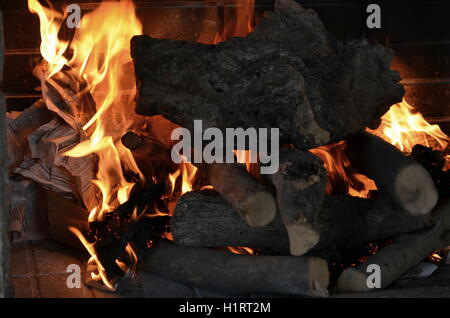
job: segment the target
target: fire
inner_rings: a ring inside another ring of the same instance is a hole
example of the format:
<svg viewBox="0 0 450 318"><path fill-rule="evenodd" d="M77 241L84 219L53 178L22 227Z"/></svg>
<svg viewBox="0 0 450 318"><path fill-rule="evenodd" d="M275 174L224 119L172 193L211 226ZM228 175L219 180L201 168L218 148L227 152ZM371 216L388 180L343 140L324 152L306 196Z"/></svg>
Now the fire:
<svg viewBox="0 0 450 318"><path fill-rule="evenodd" d="M411 153L413 146L417 144L421 144L443 152L447 149L450 140L448 136L444 134L438 125L432 125L427 122L420 112L418 112L404 100L401 103L393 105L387 113L383 116L381 125L375 130L367 130L370 132L384 139L398 148L398 149L407 154ZM450 156L446 155L446 169L450 168Z"/></svg>
<svg viewBox="0 0 450 318"><path fill-rule="evenodd" d="M29 11L38 15L40 20L40 32L42 40L41 42L40 49L41 54L48 63L48 72L47 77L49 78L57 72L67 63L67 59L63 56L69 44L69 41L63 41L58 39L58 33L64 20L66 15L45 7L41 6L37 0L29 0L28 5Z"/></svg>
<svg viewBox="0 0 450 318"><path fill-rule="evenodd" d="M256 255L256 251L254 249L247 247L233 247L229 246L231 247L227 247L227 251L228 250L234 254L243 255Z"/></svg>
<svg viewBox="0 0 450 318"><path fill-rule="evenodd" d="M345 153L345 142L342 141L336 144L324 146L309 150L310 152L317 156L324 162L324 166L327 172L328 181L326 186L326 190L328 194L337 193L347 193L352 196L368 198L371 190L376 190L377 188L373 180L372 180L367 177L352 170L350 162Z"/></svg>
<svg viewBox="0 0 450 318"><path fill-rule="evenodd" d="M419 144L444 152L447 150L450 140L448 136L444 134L438 125L432 125L427 122L425 118L410 105L405 100L400 103L393 105L387 113L383 116L381 125L375 130L366 129L367 131L382 138L393 145L406 154L410 154L414 145ZM370 179L365 176L352 171L350 163L345 153L345 142L341 142L336 144L324 146L310 150L315 155L322 159L328 174L327 193L346 193L352 196L367 198L372 190L377 190L375 183ZM450 168L450 155L447 154L445 170Z"/></svg>
<svg viewBox="0 0 450 318"><path fill-rule="evenodd" d="M198 42L206 44L217 44L226 40L232 37L244 37L254 30L254 0L232 0L230 7L225 4L223 8L212 6L206 10L203 29L198 39ZM208 5L209 0L205 0L205 4ZM219 12L219 9L223 9L223 13ZM220 16L223 16L223 23L221 20Z"/></svg>
<svg viewBox="0 0 450 318"><path fill-rule="evenodd" d="M136 164L130 151L121 145L120 138L133 123L135 118L132 114L133 100L136 90L135 84L126 94L119 86L124 66L132 62L129 45L132 36L142 34L142 27L134 12L135 8L132 2L128 0L101 3L97 9L83 16L80 28L76 30L74 37L70 43L58 39L58 34L65 16L52 8L45 8L36 0L28 0L29 10L39 15L41 26L41 54L48 64L47 79L66 66L74 77L84 80L90 93L96 102L97 112L82 128L90 137L62 155L74 157L81 157L91 154L96 154L98 158L98 171L94 182L100 191L102 200L101 205L90 212L89 221L101 219L104 214L112 211L128 200L131 191L135 184L126 180L123 168L133 172L144 179ZM113 287L106 277L103 267L96 257L92 244L87 241L80 232L70 229L77 235L91 255L90 263L95 263L99 273L95 279L101 278L106 286ZM127 246L126 252L131 260L131 268L137 262L132 246ZM124 263L117 263L125 272L129 269ZM71 54L70 58L65 57Z"/></svg>

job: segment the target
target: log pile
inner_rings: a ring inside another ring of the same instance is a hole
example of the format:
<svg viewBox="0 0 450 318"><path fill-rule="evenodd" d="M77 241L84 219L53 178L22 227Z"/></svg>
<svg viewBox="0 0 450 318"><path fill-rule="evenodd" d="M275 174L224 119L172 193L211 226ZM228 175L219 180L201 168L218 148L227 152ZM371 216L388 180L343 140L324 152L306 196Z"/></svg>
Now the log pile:
<svg viewBox="0 0 450 318"><path fill-rule="evenodd" d="M190 284L234 295L262 293L326 296L331 289L329 272L330 254L342 254L377 240L396 238L395 242L368 260L380 264L386 271L383 277L385 287L435 249L440 248L449 236L449 204L441 199L429 169L381 139L363 131L367 127L376 128L380 118L392 104L401 101L403 89L397 72L390 70L392 52L386 48L361 41L341 42L329 37L315 11L304 9L292 0L277 0L274 11L267 15L248 37L233 39L215 46L139 36L132 38L131 49L138 85L137 114L149 116L121 137L122 145L129 149L147 180L146 188L141 184L134 188L129 200L97 222L88 222L89 211L100 205L91 181L95 171L96 157L69 158L60 155L88 137L82 128L95 112L93 97L83 89L85 85L64 69L49 79L39 73L44 97L17 117L9 118L6 127L8 138L8 172L46 187L50 202L47 212L50 237L68 245L83 248L78 240L66 229L70 226L85 234L111 281L116 283L123 273L117 261L130 242L139 251L140 269ZM175 202L166 203L167 189L162 184L181 167L172 161L171 152L174 142L170 137L172 130L181 126L193 131L193 119L202 119L204 128L280 128L279 170L272 175L260 175L258 162L250 168L241 163L196 163L198 170L193 191L185 193ZM322 161L307 150L342 140L351 165L360 173L374 180L378 189L376 197L369 199L326 194L327 172ZM341 292L364 291L367 263L343 271L336 288ZM258 255L237 255L226 251L226 247L248 247ZM159 213L161 203L173 214L163 216ZM408 257L400 260L395 251L400 251Z"/></svg>
<svg viewBox="0 0 450 318"><path fill-rule="evenodd" d="M258 175L258 164L246 169L240 164L211 163L198 165L213 190L187 192L178 200L170 222L174 244L159 242L143 256L143 269L171 278L228 293L251 293L255 285L261 290L276 293L281 291L270 282L272 261L282 268L284 262L308 262L316 254L326 260L329 253L343 253L371 242L406 235L418 231L430 231L440 238L447 229L439 225L449 206L443 202L435 210L439 197L435 181L422 165L379 138L364 132L365 127L377 127L381 117L391 105L401 100L403 93L397 72L390 70L391 50L359 41L339 42L330 37L313 11L304 9L293 1L278 0L274 11L267 15L248 37L230 40L215 46L138 36L131 40L131 52L134 62L138 87L136 112L157 121L162 117L194 132L193 120L202 119L204 128L216 127L223 130L228 127L280 128L279 170L273 175ZM341 140L345 141L345 152L355 170L375 181L378 190L373 200L326 194L327 175L322 161L306 150ZM298 263L296 287L286 285L285 270L278 271L284 293L308 295L324 295L326 270L312 272ZM431 242L401 265L396 261L387 265L393 272L389 280L395 279L433 251L437 244ZM246 246L263 255L235 255L210 250L229 246ZM146 132L160 144L170 148L167 137L158 137ZM317 290L310 287L312 277L320 282ZM254 278L255 273L268 278L261 281ZM255 266L255 271L248 269L247 261ZM357 288L340 288L340 291L353 291ZM243 271L247 279L236 279ZM345 281L346 271L339 281ZM408 248L414 249L414 242Z"/></svg>

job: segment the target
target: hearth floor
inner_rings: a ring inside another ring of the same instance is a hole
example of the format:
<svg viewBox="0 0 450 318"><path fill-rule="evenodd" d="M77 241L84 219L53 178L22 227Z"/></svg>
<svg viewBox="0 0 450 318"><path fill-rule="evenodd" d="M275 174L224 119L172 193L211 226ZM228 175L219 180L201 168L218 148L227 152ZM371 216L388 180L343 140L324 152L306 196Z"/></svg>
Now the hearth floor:
<svg viewBox="0 0 450 318"><path fill-rule="evenodd" d="M15 291L15 297L22 298L127 298L131 297L148 298L204 298L225 297L229 296L190 286L151 274L140 272L132 279L127 280L123 283L119 294L106 292L86 286L84 283L86 255L77 250L63 246L53 241L42 241L16 244L12 250L11 276ZM330 297L373 298L424 297L441 297L450 298L450 265L445 265L426 278L412 280L402 285L400 289L393 289L360 294L333 295ZM72 264L79 265L81 270L81 288L68 288L67 281L69 274L66 268ZM257 298L271 295L252 295Z"/></svg>

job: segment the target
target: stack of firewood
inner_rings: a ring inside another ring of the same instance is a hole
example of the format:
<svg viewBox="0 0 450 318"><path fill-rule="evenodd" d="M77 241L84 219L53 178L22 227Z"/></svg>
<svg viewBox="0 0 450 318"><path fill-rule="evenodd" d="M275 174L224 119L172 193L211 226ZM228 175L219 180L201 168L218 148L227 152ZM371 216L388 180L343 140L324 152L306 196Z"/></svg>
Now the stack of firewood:
<svg viewBox="0 0 450 318"><path fill-rule="evenodd" d="M253 33L245 38L236 38L215 46L138 36L131 40L131 50L138 83L137 113L149 117L144 128L139 124L122 138L122 143L131 150L148 181L162 183L179 167L171 159L170 153L174 142L170 137L172 129L181 126L193 131L194 119L202 120L204 129L212 127L280 128L280 167L274 175L259 175L257 163L250 169L239 163L198 164L197 185L177 201L170 222L173 243L154 236L167 226L166 219L141 218L137 223L126 223L136 206L147 206L140 201L146 198L153 204L163 199L165 191L150 192L151 186L114 211L105 232L96 230L98 258L114 268L115 260L129 242L137 244L151 240L153 246L140 254L141 269L177 280L230 294L267 293L327 296L329 291L328 252L343 252L379 239L394 238L394 242L360 265L342 272L336 288L341 292L366 291L367 265L374 263L381 265L382 287L386 287L410 268L435 250L449 245L450 203L439 198L433 179L423 166L378 137L365 132L366 127L375 128L391 105L401 101L404 93L398 73L390 69L392 50L362 41L339 42L328 35L316 13L290 0L277 0L274 11L264 17ZM52 237L67 242L67 226L77 227L81 231L93 230L87 223L87 213L99 204L91 181L94 177L96 157L70 158L60 155L88 137L81 127L92 117L95 110L91 96L83 91L83 82L63 70L50 78L40 75L44 98L7 123L9 172L33 181L58 194L76 200L83 213L58 213L63 205L49 204L47 213ZM378 192L374 200L326 194L327 175L322 161L307 150L345 140L345 151L353 167L376 182ZM260 255L238 255L223 249L229 246L250 247ZM214 190L201 188L210 184Z"/></svg>
<svg viewBox="0 0 450 318"><path fill-rule="evenodd" d="M328 270L324 260L327 250L345 251L375 240L393 238L395 243L380 252L358 267L344 271L338 281L338 290L342 292L367 290L367 264L378 263L381 267L384 288L430 253L447 245L447 219L450 214L450 204L442 201L436 209L439 199L434 181L424 167L383 140L363 131L367 127L377 127L381 117L393 104L401 101L403 94L398 73L389 69L392 53L389 49L361 41L338 42L329 36L314 11L304 9L292 1L284 0L276 2L275 11L268 14L247 38L236 38L215 46L138 36L132 39L131 46L138 84L137 113L155 118L160 115L194 132L193 119L201 119L204 127L280 128L280 170L272 175L252 175L243 165L218 163L199 166L214 190L195 191L184 194L177 203L171 223L171 229L175 245L164 243L155 246L143 260L144 267L152 272L197 285L227 292L239 293L259 291L308 295L325 295L328 283ZM354 168L374 181L379 189L375 200L325 194L326 174L322 162L307 150L339 140L345 140L345 152ZM261 250L263 255L236 255L207 249L207 247L244 246ZM160 145L170 145L170 141L149 135ZM429 232L404 237L398 236L425 229Z"/></svg>

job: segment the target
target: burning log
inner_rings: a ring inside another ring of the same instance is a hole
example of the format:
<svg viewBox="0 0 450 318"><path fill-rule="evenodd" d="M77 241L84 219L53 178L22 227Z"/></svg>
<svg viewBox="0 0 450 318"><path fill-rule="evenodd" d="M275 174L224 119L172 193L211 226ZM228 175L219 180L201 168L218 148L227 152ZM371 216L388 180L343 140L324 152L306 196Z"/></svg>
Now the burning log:
<svg viewBox="0 0 450 318"><path fill-rule="evenodd" d="M367 126L373 126L391 105L401 101L404 91L401 85L397 84L400 79L398 73L389 69L393 51L378 45L371 45L364 41L339 42L330 38L314 10L306 10L292 0L277 0L274 12L267 15L247 38L236 38L215 46L196 43L157 39L146 36L135 36L131 42L131 52L134 62L138 84L137 113L148 116L162 115L173 122L193 131L194 119L202 119L204 128L216 127L224 131L228 127L280 128L280 144L292 143L299 149L314 148L342 138Z"/></svg>
<svg viewBox="0 0 450 318"><path fill-rule="evenodd" d="M424 167L411 158L407 157L400 152L397 148L378 137L366 132L360 132L347 139L347 145L346 152L353 166L361 172L375 181L379 189L384 192L394 200L399 206L413 215L420 215L429 213L435 206L438 200L438 195L437 190L431 177Z"/></svg>
<svg viewBox="0 0 450 318"><path fill-rule="evenodd" d="M255 292L260 292L314 296L328 296L327 288L329 281L328 267L325 260L314 257L268 256L239 255L224 251L219 251L203 248L193 248L181 247L166 241L159 241L142 257L141 269L145 271L189 284L232 295L243 295Z"/></svg>
<svg viewBox="0 0 450 318"><path fill-rule="evenodd" d="M289 149L283 149L280 153L280 164L278 172L270 176L271 181L276 189L278 206L283 222L286 227L290 243L290 251L291 255L301 256L316 245L319 241L319 234L314 227L320 209L325 195L325 189L327 177L322 161L308 152Z"/></svg>
<svg viewBox="0 0 450 318"><path fill-rule="evenodd" d="M425 258L434 251L444 248L450 244L450 238L449 234L450 226L450 200L446 200L438 205L436 212L440 217L439 221L433 228L423 232L403 235L398 238L395 243L387 246L370 258L367 262L360 265L356 268L350 268L343 271L337 283L337 290L340 293L365 292L371 290L367 283L368 278L372 271L367 271L368 267L372 264L380 265L381 283L381 288L385 288L415 265Z"/></svg>
<svg viewBox="0 0 450 318"><path fill-rule="evenodd" d="M229 204L216 193L212 191L206 190L186 193L178 201L172 220L172 232L175 243L182 246L213 247L236 246L245 246L255 248L266 248L279 254L288 254L290 249L288 236L284 225L279 215L267 227L257 228L252 228L241 221ZM386 200L379 199L375 203L371 200L342 196L336 196L326 195L322 207L318 214L315 227L320 237L319 241L313 250L320 250L332 247L341 250L357 247L365 243L425 228L435 224L437 215L433 213L418 217L414 217L395 206L390 205Z"/></svg>
<svg viewBox="0 0 450 318"><path fill-rule="evenodd" d="M267 191L263 185L261 184L246 171L244 165L240 164L213 163L206 165L207 176L210 183L244 220L252 227L261 227L270 223L275 217L277 207L274 199L271 193Z"/></svg>
<svg viewBox="0 0 450 318"><path fill-rule="evenodd" d="M140 219L145 218L144 214L149 211L153 211L155 203L163 196L165 189L165 185L161 184L158 184L136 191L130 196L129 200L121 205L114 211L107 213L100 219L90 224L91 236L95 236L95 241L94 246L98 259L106 270L109 277L114 281L122 277L123 271L118 265L116 261L123 253L128 243L141 236L139 232L142 230ZM168 217L163 217L163 222L168 223ZM153 218L155 224L158 220ZM155 239L155 237L147 238L148 239Z"/></svg>

